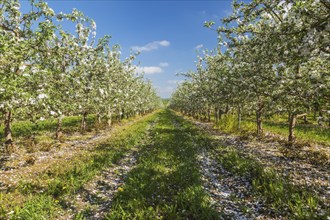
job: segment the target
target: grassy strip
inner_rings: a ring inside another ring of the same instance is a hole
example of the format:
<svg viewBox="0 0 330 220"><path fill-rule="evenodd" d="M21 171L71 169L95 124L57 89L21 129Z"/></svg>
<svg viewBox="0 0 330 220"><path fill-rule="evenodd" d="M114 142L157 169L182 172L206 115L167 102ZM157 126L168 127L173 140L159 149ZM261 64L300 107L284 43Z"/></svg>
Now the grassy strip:
<svg viewBox="0 0 330 220"><path fill-rule="evenodd" d="M310 124L297 124L295 130L295 134L298 141L307 141L307 142L323 144L330 145L330 128L325 128ZM225 115L219 122L217 126L220 130L230 133L234 133L243 135L248 134L253 134L256 130L256 123L249 119L242 121L240 131L238 128L237 116L233 115ZM264 131L274 133L287 138L288 134L288 123L281 121L275 120L277 121L265 121L263 124Z"/></svg>
<svg viewBox="0 0 330 220"><path fill-rule="evenodd" d="M318 126L307 124L298 124L295 129L295 133L298 140L323 144L330 145L330 129L328 128L316 127ZM288 124L279 122L274 122L266 121L264 124L264 129L267 131L286 137L288 136Z"/></svg>
<svg viewBox="0 0 330 220"><path fill-rule="evenodd" d="M276 210L278 215L287 215L291 218L298 219L327 219L326 215L330 213L320 213L321 205L317 196L313 195L307 189L298 187L291 184L288 178L283 177L282 175L277 173L273 170L268 168L264 168L260 163L250 158L241 157L236 149L221 146L217 147L215 152L218 160L227 170L237 175L251 177L253 188L257 194L261 196Z"/></svg>
<svg viewBox="0 0 330 220"><path fill-rule="evenodd" d="M56 130L57 124L57 120L55 119L49 119L42 121L38 121L37 123L33 123L29 121L19 121L15 122L12 124L12 128L13 136L16 137L27 137L37 133L44 132L44 131L55 132ZM65 132L69 132L76 131L80 130L81 116L68 116L63 119L63 120L62 124L64 133ZM95 115L89 115L87 118L87 123L88 127L92 127L94 124L96 119ZM2 124L0 126L0 138L4 138L4 128Z"/></svg>
<svg viewBox="0 0 330 220"><path fill-rule="evenodd" d="M196 158L198 151L198 146L202 146L204 139L190 123L175 115L169 110L164 110L158 114L159 119L154 129L152 129L150 136L153 142L149 145L143 147L137 162L137 167L132 170L128 175L127 181L124 186L118 193L115 198L112 208L108 214L107 219L219 219L218 214L210 207L209 196L203 191L198 163Z"/></svg>
<svg viewBox="0 0 330 220"><path fill-rule="evenodd" d="M27 180L20 182L19 187L8 193L0 193L0 218L8 218L7 213L11 210L10 218L15 219L52 219L61 216L62 212L67 208L67 204L62 199L64 195L74 194L84 184L91 179L105 167L109 166L120 159L127 151L142 142L144 137L147 126L155 119L155 115L150 115L132 125L124 126L118 129L109 140L105 141L92 150L81 154L70 161L66 161L51 168L41 176L37 176L32 180ZM13 197L22 199L22 201L17 200L11 201Z"/></svg>
<svg viewBox="0 0 330 220"><path fill-rule="evenodd" d="M30 121L15 121L12 125L11 129L14 137L28 137L34 134L39 134L45 132L55 132L57 127L57 119L50 118L42 121L37 121L37 124ZM62 131L65 133L70 133L80 131L80 127L82 116L65 116L62 121ZM89 114L87 117L87 129L97 128L98 126L103 127L107 126L104 120L102 125L98 125L96 121L96 114ZM4 139L4 127L2 122L0 125L0 139ZM112 121L115 122L117 121L116 116L113 116ZM125 119L122 120L125 121Z"/></svg>

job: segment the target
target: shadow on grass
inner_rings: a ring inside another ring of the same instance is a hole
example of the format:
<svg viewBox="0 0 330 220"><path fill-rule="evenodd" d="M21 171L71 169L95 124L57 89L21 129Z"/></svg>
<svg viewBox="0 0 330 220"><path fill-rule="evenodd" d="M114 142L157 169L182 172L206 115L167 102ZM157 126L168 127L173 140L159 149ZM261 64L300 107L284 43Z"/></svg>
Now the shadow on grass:
<svg viewBox="0 0 330 220"><path fill-rule="evenodd" d="M159 113L159 120L156 126L152 131L150 135L150 144L144 146L139 155L137 167L128 174L127 179L122 191L118 192L116 196L110 212L106 219L213 219L220 219L219 214L211 207L208 195L204 191L201 184L201 177L197 160L198 146L199 138L194 135L197 131L179 117L172 114L168 109Z"/></svg>

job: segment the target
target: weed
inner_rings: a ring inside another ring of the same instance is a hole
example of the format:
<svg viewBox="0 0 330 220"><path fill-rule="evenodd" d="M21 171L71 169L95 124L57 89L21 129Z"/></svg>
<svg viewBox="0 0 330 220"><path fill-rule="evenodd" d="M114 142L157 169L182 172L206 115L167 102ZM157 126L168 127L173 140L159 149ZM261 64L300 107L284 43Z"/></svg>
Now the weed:
<svg viewBox="0 0 330 220"><path fill-rule="evenodd" d="M26 202L24 206L20 208L16 208L14 214L13 213L13 218L15 218L15 216L19 216L20 219L29 219L33 220L46 219L50 219L55 217L54 213L57 213L58 210L60 210L60 207L57 200L56 200L50 196L46 195L39 195L35 196L30 196L31 198Z"/></svg>

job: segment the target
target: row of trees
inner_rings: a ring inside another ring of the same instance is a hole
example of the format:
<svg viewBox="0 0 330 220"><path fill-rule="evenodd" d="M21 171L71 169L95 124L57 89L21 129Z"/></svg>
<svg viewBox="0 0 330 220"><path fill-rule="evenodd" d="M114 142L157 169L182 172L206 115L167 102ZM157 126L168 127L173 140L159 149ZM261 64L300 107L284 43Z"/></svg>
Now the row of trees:
<svg viewBox="0 0 330 220"><path fill-rule="evenodd" d="M86 118L89 113L97 114L99 120L106 118L109 127L114 113L121 117L136 114L142 114L158 107L160 100L150 82L144 80L142 76L136 75L132 62L136 56L132 55L124 61L121 60L118 46L109 47L109 36L96 40L96 23L75 8L70 14L56 13L43 1L30 1L31 9L28 13L21 13L19 0L1 0L0 5L0 111L4 117L4 132L7 145L11 145L13 141L11 129L12 118L36 121L51 118L58 118L57 138L61 129L62 116L82 114L81 130L86 130ZM63 28L64 24L76 31L70 31Z"/></svg>
<svg viewBox="0 0 330 220"><path fill-rule="evenodd" d="M233 11L232 15L222 20L222 25L214 29L214 22L206 22L205 26L217 31L219 41L218 48L214 51L206 51L203 57L199 57L197 71L187 73L188 80L180 85L171 100L171 107L193 116L204 115L210 117L211 111L216 114L214 119L218 122L220 115L231 111L237 112L239 124L242 113L254 111L256 116L257 131L258 135L263 135L262 122L265 115L277 113L289 113L289 133L288 140L291 144L295 140L294 133L296 119L310 112L316 112L322 116L330 115L330 2L325 0L301 0L297 1L285 0L254 0L249 3L233 3Z"/></svg>

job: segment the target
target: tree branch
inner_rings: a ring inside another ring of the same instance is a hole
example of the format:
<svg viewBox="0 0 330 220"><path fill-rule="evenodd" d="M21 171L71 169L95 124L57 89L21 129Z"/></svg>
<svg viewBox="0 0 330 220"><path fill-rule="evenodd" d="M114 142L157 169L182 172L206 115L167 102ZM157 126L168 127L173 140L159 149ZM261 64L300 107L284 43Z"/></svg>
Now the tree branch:
<svg viewBox="0 0 330 220"><path fill-rule="evenodd" d="M16 37L20 37L20 33L19 33L13 29L6 26L2 24L0 24L0 28L4 29L4 30L13 32L14 33Z"/></svg>

